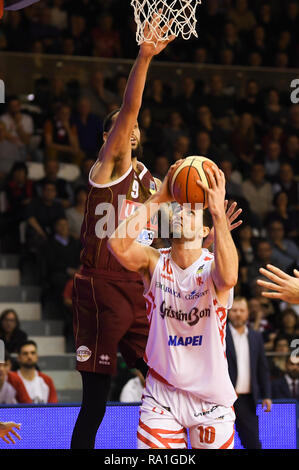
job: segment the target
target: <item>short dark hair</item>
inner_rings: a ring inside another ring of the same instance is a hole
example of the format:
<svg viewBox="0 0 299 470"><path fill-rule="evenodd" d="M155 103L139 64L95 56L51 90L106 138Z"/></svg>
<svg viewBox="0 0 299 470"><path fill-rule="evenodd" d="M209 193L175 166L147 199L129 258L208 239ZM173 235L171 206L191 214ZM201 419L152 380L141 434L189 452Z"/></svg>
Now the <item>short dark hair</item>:
<svg viewBox="0 0 299 470"><path fill-rule="evenodd" d="M27 340L20 344L17 350L17 353L20 354L23 347L28 345L32 345L33 346L37 349L37 345L35 341L31 340Z"/></svg>
<svg viewBox="0 0 299 470"><path fill-rule="evenodd" d="M109 132L110 128L111 129L113 122L113 116L119 112L120 110L121 109L116 109L112 111L105 117L103 124L103 132Z"/></svg>

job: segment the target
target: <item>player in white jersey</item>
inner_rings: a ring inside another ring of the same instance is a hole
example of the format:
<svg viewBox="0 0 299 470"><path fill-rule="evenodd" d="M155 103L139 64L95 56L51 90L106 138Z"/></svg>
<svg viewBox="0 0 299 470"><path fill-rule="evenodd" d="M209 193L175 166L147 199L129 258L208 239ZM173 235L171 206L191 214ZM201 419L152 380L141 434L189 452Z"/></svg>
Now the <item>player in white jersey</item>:
<svg viewBox="0 0 299 470"><path fill-rule="evenodd" d="M161 204L172 200L168 186L168 174L158 192L131 216L121 224L109 240L109 248L116 257L127 269L139 272L143 278L150 330L145 355L149 370L142 399L138 432L138 448L187 448L187 427L192 448L234 448L234 415L233 404L237 397L229 377L225 349L225 333L227 309L231 307L234 287L238 276L238 256L230 231L225 212L225 178L223 172L217 169L214 174L208 170L212 188L207 190L209 209L213 221L214 239L214 255L202 247L203 238L209 235L209 228L203 225L203 209L193 210L178 206L173 215L173 227L176 232L169 249L157 250L151 247L141 246L134 240L153 212L153 203L158 208Z"/></svg>

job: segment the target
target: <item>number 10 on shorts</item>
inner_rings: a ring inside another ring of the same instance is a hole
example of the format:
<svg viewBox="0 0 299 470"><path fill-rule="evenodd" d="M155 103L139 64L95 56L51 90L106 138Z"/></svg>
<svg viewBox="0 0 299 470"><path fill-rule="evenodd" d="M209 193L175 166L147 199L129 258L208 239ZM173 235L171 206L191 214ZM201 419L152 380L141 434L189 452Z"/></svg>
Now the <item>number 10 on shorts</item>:
<svg viewBox="0 0 299 470"><path fill-rule="evenodd" d="M199 439L201 443L211 444L214 443L216 435L216 432L214 427L212 426L203 427L205 426L200 426L198 427L199 433Z"/></svg>

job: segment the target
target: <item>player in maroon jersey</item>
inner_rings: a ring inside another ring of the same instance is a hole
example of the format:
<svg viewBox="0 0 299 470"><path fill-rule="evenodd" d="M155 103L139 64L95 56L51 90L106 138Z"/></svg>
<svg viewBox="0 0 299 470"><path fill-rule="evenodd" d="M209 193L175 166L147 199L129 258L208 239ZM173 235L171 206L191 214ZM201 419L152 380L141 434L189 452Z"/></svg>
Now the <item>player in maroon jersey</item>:
<svg viewBox="0 0 299 470"><path fill-rule="evenodd" d="M83 387L83 395L81 408L73 431L71 449L93 448L97 431L104 416L112 376L116 371L117 352L119 348L129 367L136 367L142 358L145 349L148 332L142 281L139 275L124 269L107 249L107 240L114 230L114 224L131 214L133 210L144 202L156 188L154 179L142 163L138 162L137 155L140 148L140 132L137 119L141 104L148 69L153 57L161 52L175 37L171 37L168 41L157 41L156 46L145 42L141 44L138 56L131 71L120 110L109 115L104 124L103 144L96 162L90 172L89 181L90 185L81 233L82 246L81 259L82 270L74 277L73 301L74 323L74 331L77 353L77 370L81 372ZM145 228L140 241L149 244L153 239L156 223L152 220L152 225ZM155 15L150 26L159 29L159 19Z"/></svg>

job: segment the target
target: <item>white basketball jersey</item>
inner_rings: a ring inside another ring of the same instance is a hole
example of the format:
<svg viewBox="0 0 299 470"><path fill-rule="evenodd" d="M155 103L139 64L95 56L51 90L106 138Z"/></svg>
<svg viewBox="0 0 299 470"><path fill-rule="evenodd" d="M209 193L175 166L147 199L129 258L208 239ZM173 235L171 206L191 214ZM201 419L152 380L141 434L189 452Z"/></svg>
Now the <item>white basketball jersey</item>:
<svg viewBox="0 0 299 470"><path fill-rule="evenodd" d="M171 248L159 250L160 256L151 281L150 287L144 295L147 306L147 314L150 324L150 328L145 355L145 359L153 376L176 388L195 394L205 401L225 406L231 406L237 397L230 379L225 351L226 347L225 337L226 331L227 309L231 307L233 299L233 289L231 289L228 304L225 308L218 302L211 274L211 269L214 257L207 249L203 249L200 257L190 266L186 269L182 269L171 259Z"/></svg>

